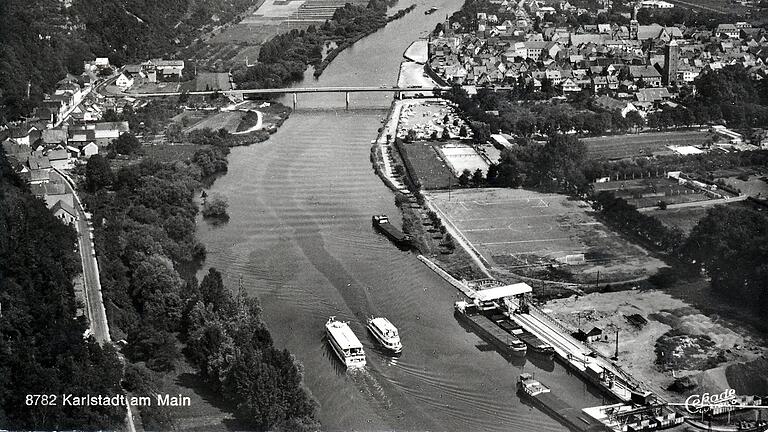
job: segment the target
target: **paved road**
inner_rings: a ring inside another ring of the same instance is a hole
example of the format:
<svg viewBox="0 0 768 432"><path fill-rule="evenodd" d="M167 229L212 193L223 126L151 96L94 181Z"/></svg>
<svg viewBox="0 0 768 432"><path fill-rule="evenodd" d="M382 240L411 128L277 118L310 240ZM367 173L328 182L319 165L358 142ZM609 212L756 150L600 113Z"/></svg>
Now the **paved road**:
<svg viewBox="0 0 768 432"><path fill-rule="evenodd" d="M721 204L727 204L746 200L749 196L745 194L739 196L726 199L714 199L681 203L671 204L667 204L667 210L672 210L681 208L702 207L708 207ZM653 206L651 207L647 207L636 209L640 212L647 212L659 210L659 206Z"/></svg>
<svg viewBox="0 0 768 432"><path fill-rule="evenodd" d="M74 203L78 218L76 225L78 236L78 248L80 253L83 270L86 300L86 308L89 319L91 332L99 343L110 342L111 340L105 311L102 298L98 267L93 244L89 234L90 230L89 222L85 216L85 212L79 199L76 194L71 180L58 170L54 170L51 174L55 178L63 179L67 192L72 193L75 197Z"/></svg>
<svg viewBox="0 0 768 432"><path fill-rule="evenodd" d="M261 94L265 95L284 94L315 93L341 93L376 92L392 93L409 92L422 92L449 91L453 87L441 86L431 86L421 87L417 86L403 87L394 86L390 87L356 86L345 86L343 87L306 87L276 88L248 89L238 89L222 91L191 91L186 93L190 95L211 95L217 93L224 95L229 94ZM136 92L124 92L119 95L133 97L156 97L179 96L183 92L134 93ZM478 90L485 88L496 90L512 90L516 87L503 86L493 87L469 86L465 86L465 88L474 87Z"/></svg>

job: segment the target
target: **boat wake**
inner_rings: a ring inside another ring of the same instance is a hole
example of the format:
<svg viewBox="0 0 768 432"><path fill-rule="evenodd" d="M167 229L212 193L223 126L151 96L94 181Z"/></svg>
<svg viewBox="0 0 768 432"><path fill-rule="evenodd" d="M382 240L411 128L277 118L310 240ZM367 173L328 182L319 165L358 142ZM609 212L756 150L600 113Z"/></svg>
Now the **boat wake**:
<svg viewBox="0 0 768 432"><path fill-rule="evenodd" d="M364 396L369 401L381 408L388 409L392 408L393 404L391 399L387 395L383 387L377 378L366 368L348 370L347 375L357 388Z"/></svg>

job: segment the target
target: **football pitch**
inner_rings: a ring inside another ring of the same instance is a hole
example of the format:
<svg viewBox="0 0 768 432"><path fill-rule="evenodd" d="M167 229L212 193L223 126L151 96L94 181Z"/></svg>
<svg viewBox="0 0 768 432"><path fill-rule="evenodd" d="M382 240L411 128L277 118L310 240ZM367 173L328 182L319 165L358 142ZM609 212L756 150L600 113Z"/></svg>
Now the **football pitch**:
<svg viewBox="0 0 768 432"><path fill-rule="evenodd" d="M545 273L547 268L557 267L570 273L573 282L586 282L594 279L598 270L601 274L601 279L607 282L612 279L618 281L641 277L664 265L661 261L648 255L646 251L623 238L606 227L593 216L587 204L564 195L542 193L518 189L460 189L449 192L443 191L428 193L430 200L493 268L531 277L538 277Z"/></svg>

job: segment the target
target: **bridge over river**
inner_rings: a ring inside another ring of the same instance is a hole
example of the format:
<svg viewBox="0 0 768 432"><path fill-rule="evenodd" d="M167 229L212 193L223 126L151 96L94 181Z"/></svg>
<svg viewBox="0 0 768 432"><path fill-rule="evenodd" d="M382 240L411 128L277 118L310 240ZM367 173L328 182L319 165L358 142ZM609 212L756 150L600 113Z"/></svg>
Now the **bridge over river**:
<svg viewBox="0 0 768 432"><path fill-rule="evenodd" d="M295 110L298 100L297 95L311 93L345 93L345 106L349 109L350 93L393 93L396 98L400 98L404 92L418 96L430 97L436 92L449 91L452 87L446 86L411 86L407 87L391 86L325 86L323 87L298 87L251 89L237 89L222 91L161 92L155 93L125 93L123 95L138 98L176 96L183 94L194 95L211 95L215 94L228 95L241 99L246 95L265 95L269 96L287 94L293 94L293 106ZM496 91L510 90L514 87L486 87L464 86L465 90L472 91L479 89L490 89Z"/></svg>

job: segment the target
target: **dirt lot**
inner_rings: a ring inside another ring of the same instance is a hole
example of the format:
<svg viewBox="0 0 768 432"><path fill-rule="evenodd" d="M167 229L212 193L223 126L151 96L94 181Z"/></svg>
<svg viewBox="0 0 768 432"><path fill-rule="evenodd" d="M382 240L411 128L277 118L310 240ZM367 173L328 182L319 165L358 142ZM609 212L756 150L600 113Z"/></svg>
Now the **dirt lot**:
<svg viewBox="0 0 768 432"><path fill-rule="evenodd" d="M697 131L682 131L680 132L660 132L622 135L588 138L582 140L587 145L588 157L592 159L618 159L674 153L665 146L673 145L675 146L704 144L710 136L709 132Z"/></svg>
<svg viewBox="0 0 768 432"><path fill-rule="evenodd" d="M713 391L720 392L729 385L724 372L728 366L758 358L762 351L751 338L737 333L720 321L704 315L696 308L664 292L652 290L648 291L627 291L611 293L595 293L583 296L550 301L545 306L559 319L574 329L579 327L586 332L597 326L604 331L604 339L593 344L605 355L612 356L615 350L615 330L619 330L619 364L634 376L674 402L681 399L681 395L666 390L676 376L692 375L699 387L692 392ZM626 315L638 314L648 321L646 325L640 326L631 325ZM708 372L702 373L703 368L708 368ZM657 345L660 338L665 342Z"/></svg>
<svg viewBox="0 0 768 432"><path fill-rule="evenodd" d="M666 265L662 261L649 255L645 250L631 243L610 230L594 218L587 204L562 195L541 193L519 189L462 189L452 191L450 202L447 191L427 193L430 199L485 259L500 277L517 275L537 279L592 284L599 278L602 283L613 283L645 278Z"/></svg>

